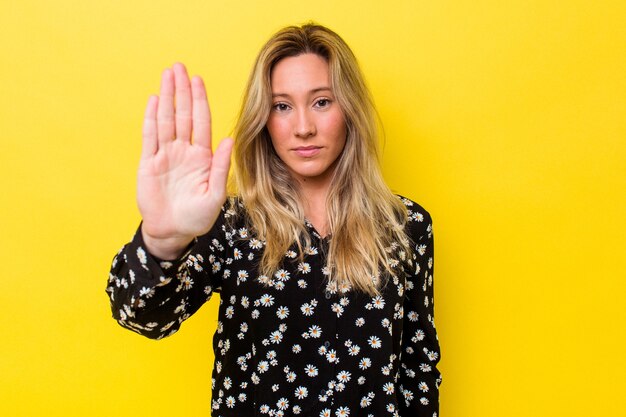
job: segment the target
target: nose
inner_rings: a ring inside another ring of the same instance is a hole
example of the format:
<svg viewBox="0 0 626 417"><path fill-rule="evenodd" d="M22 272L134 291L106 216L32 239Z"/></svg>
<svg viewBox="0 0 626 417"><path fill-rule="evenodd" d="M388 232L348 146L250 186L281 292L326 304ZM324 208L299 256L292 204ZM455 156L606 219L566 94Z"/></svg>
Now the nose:
<svg viewBox="0 0 626 417"><path fill-rule="evenodd" d="M311 114L305 109L297 112L297 117L294 132L297 137L306 139L316 134L316 129L315 125L314 120Z"/></svg>

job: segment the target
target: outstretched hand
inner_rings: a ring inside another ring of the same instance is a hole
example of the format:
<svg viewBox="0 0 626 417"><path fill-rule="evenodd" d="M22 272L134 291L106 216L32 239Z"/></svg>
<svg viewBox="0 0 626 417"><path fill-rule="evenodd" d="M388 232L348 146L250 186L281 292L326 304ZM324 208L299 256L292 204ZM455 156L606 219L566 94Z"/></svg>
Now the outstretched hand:
<svg viewBox="0 0 626 417"><path fill-rule="evenodd" d="M191 81L183 64L175 63L172 69L165 69L162 76L160 96L151 96L147 104L143 129L143 144L138 172L137 197L138 206L143 219L142 232L148 251L160 259L175 259L195 237L208 232L215 222L226 198L226 184L230 163L233 140L229 138L222 140L213 155L211 145L211 117L205 88L202 79L196 75Z"/></svg>

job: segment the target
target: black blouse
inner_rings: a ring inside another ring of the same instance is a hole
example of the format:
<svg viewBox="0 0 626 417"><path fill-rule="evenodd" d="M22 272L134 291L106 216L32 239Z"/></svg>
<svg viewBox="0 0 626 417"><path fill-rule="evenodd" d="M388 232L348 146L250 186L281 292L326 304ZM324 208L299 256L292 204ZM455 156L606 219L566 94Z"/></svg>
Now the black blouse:
<svg viewBox="0 0 626 417"><path fill-rule="evenodd" d="M113 260L106 291L110 298L113 315L120 325L155 340L172 335L215 291L221 295L217 328L213 340L215 360L212 378L212 416L286 416L297 415L317 417L372 416L437 416L440 374L436 367L440 354L433 314L433 238L431 218L427 211L411 200L401 197L409 211L407 227L414 246L412 260L396 247L389 248L393 256L392 266L397 273L390 278L379 296L372 297L345 287L332 287L327 283L325 265L328 238L321 238L310 223L306 222L313 244L305 250L304 261L300 261L295 246L286 253L282 267L272 277L258 276L256 267L265 243L255 238L246 227L243 207L237 202L234 209L226 203L215 225L208 234L198 237L182 257L175 261L161 261L147 253L139 229L131 242L122 248Z"/></svg>

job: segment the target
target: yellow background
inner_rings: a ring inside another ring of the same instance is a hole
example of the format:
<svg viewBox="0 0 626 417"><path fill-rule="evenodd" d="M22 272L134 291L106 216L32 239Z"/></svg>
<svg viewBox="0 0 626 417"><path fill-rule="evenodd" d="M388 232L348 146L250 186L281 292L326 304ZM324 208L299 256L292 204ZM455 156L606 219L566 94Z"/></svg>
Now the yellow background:
<svg viewBox="0 0 626 417"><path fill-rule="evenodd" d="M171 338L157 343L122 329L112 320L104 290L111 257L131 236L139 222L134 197L143 110L149 94L158 92L160 70L178 60L205 78L214 114L214 134L218 139L230 133L249 68L259 47L278 27L313 19L334 29L353 47L367 76L386 129L384 172L392 188L420 202L433 215L436 247L436 320L442 345L441 417L541 416L626 416L625 388L626 172L626 8L623 1L470 0L446 1L314 1L64 1L2 0L0 7L0 167L1 189L0 368L0 416L210 416L211 339L216 321L216 297Z"/></svg>

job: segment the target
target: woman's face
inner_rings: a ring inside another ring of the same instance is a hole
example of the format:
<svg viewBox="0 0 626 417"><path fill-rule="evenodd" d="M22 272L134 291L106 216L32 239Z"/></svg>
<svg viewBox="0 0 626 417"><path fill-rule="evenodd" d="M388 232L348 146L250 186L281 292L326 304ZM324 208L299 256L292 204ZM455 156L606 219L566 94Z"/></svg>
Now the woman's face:
<svg viewBox="0 0 626 417"><path fill-rule="evenodd" d="M325 59L315 54L308 53L282 59L273 68L271 74L272 106L267 125L274 149L294 177L301 182L308 181L323 182L330 181L336 162L346 143L346 128L343 113L331 89L329 69Z"/></svg>

